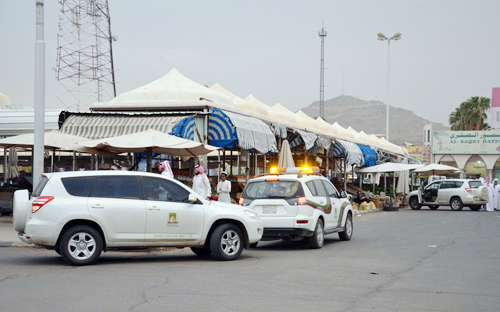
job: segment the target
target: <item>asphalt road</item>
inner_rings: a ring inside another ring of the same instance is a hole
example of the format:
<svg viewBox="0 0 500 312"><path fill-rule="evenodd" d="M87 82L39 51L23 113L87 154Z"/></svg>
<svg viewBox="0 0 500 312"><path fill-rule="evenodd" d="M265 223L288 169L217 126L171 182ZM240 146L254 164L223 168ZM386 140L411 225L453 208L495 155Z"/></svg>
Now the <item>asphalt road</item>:
<svg viewBox="0 0 500 312"><path fill-rule="evenodd" d="M257 249L245 250L238 261L222 262L197 257L188 249L147 252L110 252L103 254L96 265L84 267L69 267L54 251L16 247L0 248L0 311L278 311L500 311L500 212L472 212L467 209L457 212L444 208L434 211L424 208L420 211L378 212L354 217L354 236L350 242L341 242L336 235L328 235L323 249L311 250L302 242L262 242Z"/></svg>

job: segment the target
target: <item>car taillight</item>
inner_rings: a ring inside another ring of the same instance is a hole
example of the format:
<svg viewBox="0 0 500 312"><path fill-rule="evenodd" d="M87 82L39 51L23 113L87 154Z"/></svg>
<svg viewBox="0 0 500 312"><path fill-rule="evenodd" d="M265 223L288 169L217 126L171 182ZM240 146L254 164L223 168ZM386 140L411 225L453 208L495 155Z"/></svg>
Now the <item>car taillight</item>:
<svg viewBox="0 0 500 312"><path fill-rule="evenodd" d="M34 213L36 212L49 202L55 198L52 196L42 196L34 199L32 205L32 213Z"/></svg>
<svg viewBox="0 0 500 312"><path fill-rule="evenodd" d="M466 191L470 193L472 193L472 189L470 188L465 188Z"/></svg>
<svg viewBox="0 0 500 312"><path fill-rule="evenodd" d="M305 197L300 197L296 198L292 198L285 200L291 205L303 205L307 204L307 201Z"/></svg>

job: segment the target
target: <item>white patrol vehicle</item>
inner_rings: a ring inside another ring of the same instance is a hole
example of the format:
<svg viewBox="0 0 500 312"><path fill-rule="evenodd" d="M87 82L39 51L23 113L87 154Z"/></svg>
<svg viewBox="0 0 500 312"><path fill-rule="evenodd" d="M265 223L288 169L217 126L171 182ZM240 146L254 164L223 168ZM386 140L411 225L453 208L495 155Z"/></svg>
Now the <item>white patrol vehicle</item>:
<svg viewBox="0 0 500 312"><path fill-rule="evenodd" d="M239 201L240 205L251 208L258 214L264 225L264 232L262 240L274 240L283 239L298 240L307 238L311 248L322 248L325 234L338 233L341 240L350 240L353 233L353 218L352 207L344 192L340 193L329 180L319 174L319 168L301 167L303 168L275 168L271 169L272 174L252 179L248 182ZM255 247L257 243L251 246Z"/></svg>
<svg viewBox="0 0 500 312"><path fill-rule="evenodd" d="M22 241L55 250L69 263L75 265L85 265L94 263L103 251L119 249L137 249L155 247L190 247L196 255L210 255L219 260L233 260L239 257L243 249L261 238L263 231L263 225L256 213L249 209L232 204L208 201L196 194L192 189L177 181L157 174L128 171L85 171L44 174L40 183L30 196L27 190L16 191L13 199L14 217L14 227Z"/></svg>

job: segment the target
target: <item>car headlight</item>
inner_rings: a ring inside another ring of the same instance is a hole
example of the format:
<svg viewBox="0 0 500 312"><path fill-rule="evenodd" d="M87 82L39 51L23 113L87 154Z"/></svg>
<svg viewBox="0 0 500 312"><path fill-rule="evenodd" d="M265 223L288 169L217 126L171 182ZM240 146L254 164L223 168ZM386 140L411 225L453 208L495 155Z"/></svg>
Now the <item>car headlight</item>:
<svg viewBox="0 0 500 312"><path fill-rule="evenodd" d="M245 213L251 218L257 220L259 220L259 217L254 211L250 210L244 210Z"/></svg>

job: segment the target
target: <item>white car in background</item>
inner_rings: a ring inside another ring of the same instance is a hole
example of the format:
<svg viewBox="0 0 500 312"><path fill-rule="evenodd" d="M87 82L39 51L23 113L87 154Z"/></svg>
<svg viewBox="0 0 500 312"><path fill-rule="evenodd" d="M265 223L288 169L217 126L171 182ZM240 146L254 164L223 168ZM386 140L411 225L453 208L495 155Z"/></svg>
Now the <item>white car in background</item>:
<svg viewBox="0 0 500 312"><path fill-rule="evenodd" d="M338 233L341 240L350 240L353 233L353 216L352 207L344 192L340 193L329 180L318 174L319 169L315 170L307 168L279 168L275 174L259 177L249 180L238 203L243 206L250 208L258 214L264 225L264 232L262 240L298 240L307 239L312 248L321 248L324 243L324 234Z"/></svg>
<svg viewBox="0 0 500 312"><path fill-rule="evenodd" d="M153 247L190 247L196 255L210 255L219 260L233 260L238 258L244 248L259 241L263 233L263 225L257 214L250 209L231 204L208 201L195 194L193 190L178 181L157 174L127 171L87 171L45 174L30 198L27 190L16 191L13 199L14 215L14 227L22 241L55 250L69 263L75 265L85 265L94 263L103 251L125 249L137 249Z"/></svg>
<svg viewBox="0 0 500 312"><path fill-rule="evenodd" d="M432 210L438 209L441 206L449 206L453 210L462 210L464 206L468 206L471 210L476 211L480 210L482 205L486 204L489 199L489 191L479 180L459 179L445 179L432 182L421 189L414 191L407 195L407 201L413 210L419 210L423 206L428 206Z"/></svg>

